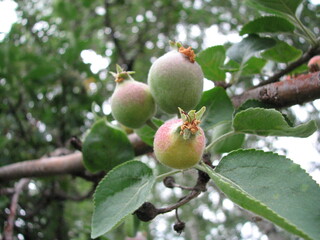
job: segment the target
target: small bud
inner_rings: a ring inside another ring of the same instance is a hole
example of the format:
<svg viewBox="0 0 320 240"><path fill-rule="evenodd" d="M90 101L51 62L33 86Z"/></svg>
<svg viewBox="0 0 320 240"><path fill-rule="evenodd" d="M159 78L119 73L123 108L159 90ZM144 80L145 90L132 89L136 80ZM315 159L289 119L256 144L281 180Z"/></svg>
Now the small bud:
<svg viewBox="0 0 320 240"><path fill-rule="evenodd" d="M210 176L206 173L202 171L198 170L198 181L202 183L206 183L209 182L210 178Z"/></svg>
<svg viewBox="0 0 320 240"><path fill-rule="evenodd" d="M153 204L149 202L145 202L141 207L134 212L134 213L138 218L140 220L146 222L150 221L156 217L158 213L157 210Z"/></svg>
<svg viewBox="0 0 320 240"><path fill-rule="evenodd" d="M166 177L165 177L163 181L164 185L169 188L174 188L175 182L175 181L174 177L170 176Z"/></svg>
<svg viewBox="0 0 320 240"><path fill-rule="evenodd" d="M185 223L180 221L179 221L175 223L173 227L173 228L178 234L182 234L180 233L184 230L185 226Z"/></svg>

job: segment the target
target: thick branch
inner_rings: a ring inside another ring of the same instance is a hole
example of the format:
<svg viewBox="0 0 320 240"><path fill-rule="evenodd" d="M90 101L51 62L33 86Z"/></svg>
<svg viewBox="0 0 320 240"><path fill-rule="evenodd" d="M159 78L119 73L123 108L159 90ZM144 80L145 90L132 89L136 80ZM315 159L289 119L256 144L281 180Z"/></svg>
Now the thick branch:
<svg viewBox="0 0 320 240"><path fill-rule="evenodd" d="M300 75L291 79L273 83L253 89L247 91L240 95L232 97L232 101L235 107L238 107L248 99L255 99L260 101L264 103L270 104L278 108L284 107L288 107L296 104L300 104L320 98L320 72L314 72L316 73L304 74Z"/></svg>
<svg viewBox="0 0 320 240"><path fill-rule="evenodd" d="M17 179L23 177L37 177L54 175L61 174L70 173L74 173L80 171L84 169L82 162L82 155L80 152L78 152L64 156L59 157L43 158L35 160L30 160L16 163L5 166L0 168L0 180L4 180Z"/></svg>
<svg viewBox="0 0 320 240"><path fill-rule="evenodd" d="M0 181L2 180L9 181L7 180L18 179L24 177L40 177L57 175L62 174L77 174L84 171L84 166L82 160L82 152L76 152L71 154L63 156L57 157L44 158L33 160L24 161L8 165L0 168ZM129 139L133 146L135 150L135 155L140 155L149 151L151 151L151 147L148 146L144 143L141 140L136 134L129 135Z"/></svg>

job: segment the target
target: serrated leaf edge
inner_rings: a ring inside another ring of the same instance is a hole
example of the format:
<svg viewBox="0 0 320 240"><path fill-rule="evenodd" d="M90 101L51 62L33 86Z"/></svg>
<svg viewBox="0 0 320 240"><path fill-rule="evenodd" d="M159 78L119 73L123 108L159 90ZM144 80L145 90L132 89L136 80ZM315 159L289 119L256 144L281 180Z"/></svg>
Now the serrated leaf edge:
<svg viewBox="0 0 320 240"><path fill-rule="evenodd" d="M101 179L96 188L94 192L93 197L94 210L92 215L91 224L91 228L92 230L93 223L93 217L95 210L96 206L96 196L95 198L96 193L101 186L103 181L110 176L110 174L116 170L124 165L136 162L137 163L142 164L148 167L149 168L147 165L138 160L131 160L117 166L111 170ZM119 225L130 213L120 219L113 227L104 233L104 234L108 232L113 230L114 229L119 226ZM91 232L91 238L96 238L99 236L92 235L92 231ZM146 182L146 184L149 184L149 182ZM155 178L153 182L154 184L155 180ZM153 174L151 170L152 176Z"/></svg>
<svg viewBox="0 0 320 240"><path fill-rule="evenodd" d="M320 189L320 184L303 168L300 167L302 166L296 163L291 159L286 157L286 156L276 153L277 152L266 151L259 149L250 148L248 149L239 149L231 151L230 153L221 159L222 160L223 158L231 156L239 152L255 152L262 153L266 154L273 155L280 157L282 157L287 160L291 162L295 165L299 167L299 169L300 169L312 179L318 186Z"/></svg>
<svg viewBox="0 0 320 240"><path fill-rule="evenodd" d="M263 203L257 199L252 196L235 183L229 179L205 166L208 169L210 169L209 172L216 177L221 178L218 180L221 180L231 188L249 198L249 200L256 202L256 203L265 208L272 213L286 224L289 225L294 228L297 232L298 233L302 233L298 236L300 236L307 239L312 240L308 235L294 224L290 222L285 218L279 215ZM250 149L245 149L247 150L239 149L241 150L237 150L233 151L229 154L226 156L232 155L238 152L261 152L273 155L281 156L284 157L284 156L271 152L266 152L262 150ZM285 157L287 159L293 163L294 164L299 166L301 170L302 170L314 180L308 173L297 164L292 161L292 160ZM268 217L264 216L261 217L263 217L271 221ZM254 211L248 210L252 212ZM259 213L253 212L257 214ZM283 228L283 227L279 225L279 226Z"/></svg>
<svg viewBox="0 0 320 240"><path fill-rule="evenodd" d="M280 16L272 15L268 15L264 16L261 16L254 19L243 26L239 33L240 37L241 36L245 34L253 34L251 33L242 33L243 29L248 25L260 20L263 19L271 18L276 19L276 18L279 19L279 18L284 20L286 21L294 27L293 30L293 31L289 31L287 32L292 32L294 31L295 27L295 25L291 22L289 21L285 18ZM278 32L273 32L271 33L276 33L281 31L276 31ZM266 33L268 32L263 32Z"/></svg>
<svg viewBox="0 0 320 240"><path fill-rule="evenodd" d="M254 108L248 108L239 112L238 112L233 116L232 123L232 127L234 127L234 119L239 115L245 112L253 111L255 109L260 109L266 111L272 111L280 115L283 121L287 124L288 128L293 130L301 126L307 125L311 123L313 123L316 131L317 127L316 124L314 120L311 120L305 123L303 123L299 125L292 127L289 125L283 115L278 111L274 109L268 108L270 109L268 109L257 107ZM251 133L241 132L244 131L251 131L251 129L245 129L241 131L238 131L234 129L236 131L234 132L248 134L253 134L255 133ZM284 137L288 137L290 136L283 135L279 135ZM267 135L270 136L280 136L278 135ZM258 131L254 131L258 133L260 132ZM261 131L265 131L267 130L263 130ZM311 135L310 133L309 137ZM265 136L264 134L263 136ZM294 135L293 137L295 137Z"/></svg>
<svg viewBox="0 0 320 240"><path fill-rule="evenodd" d="M278 218L284 222L286 224L294 228L298 232L295 234L300 233L299 236L301 236L307 239L313 240L307 236L309 235L305 235L303 231L302 231L295 225L289 222L284 218L279 215L271 209L264 204L260 202L260 201L253 197L233 182L221 175L217 173L215 173L217 177L218 177L222 178L219 180L222 181L235 191L240 193L241 194L246 196L251 201L253 201L260 205L262 207L266 209L273 214ZM264 216L261 216L271 221L272 222L268 217ZM254 213L259 214L251 210L247 210ZM285 228L280 225L279 226L281 227L285 229ZM236 187L232 186L235 185ZM230 183L231 181L232 183L232 184ZM237 203L236 203L237 205L239 204Z"/></svg>
<svg viewBox="0 0 320 240"><path fill-rule="evenodd" d="M232 188L241 193L244 193L247 197L248 195L250 199L255 201L259 204L265 207L273 213L280 218L284 220L284 222L293 227L299 232L300 232L304 235L300 235L303 237L312 240L305 232L292 223L287 221L286 219L276 213L271 209L249 194L245 191L239 186L235 183L229 179L218 173L213 170L212 172L217 175L228 184ZM256 149L239 149L237 150L231 151L228 155L224 156L227 157L231 156L240 152L249 152L253 153L254 152L258 153L262 153L279 157L281 157L289 161L294 165L296 166L303 172L307 175L316 183L319 188L320 186L316 181L305 169L301 168L301 166L285 156L274 152L267 152L262 150ZM233 185L230 184L232 183Z"/></svg>

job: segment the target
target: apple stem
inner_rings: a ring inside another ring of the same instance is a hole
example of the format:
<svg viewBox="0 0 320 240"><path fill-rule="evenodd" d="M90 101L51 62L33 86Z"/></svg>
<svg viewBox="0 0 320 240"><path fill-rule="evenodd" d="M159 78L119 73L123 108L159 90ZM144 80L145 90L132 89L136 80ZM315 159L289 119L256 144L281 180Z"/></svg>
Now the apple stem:
<svg viewBox="0 0 320 240"><path fill-rule="evenodd" d="M222 140L235 134L237 134L233 131L229 132L225 134L224 134L217 138L213 141L205 148L205 152L207 152L218 143Z"/></svg>
<svg viewBox="0 0 320 240"><path fill-rule="evenodd" d="M157 126L153 123L151 119L150 119L146 121L146 124L154 130L157 131L158 130L158 126Z"/></svg>
<svg viewBox="0 0 320 240"><path fill-rule="evenodd" d="M166 177L173 175L177 173L182 172L182 170L174 170L169 172L168 172L157 176L156 179L157 180L161 180Z"/></svg>

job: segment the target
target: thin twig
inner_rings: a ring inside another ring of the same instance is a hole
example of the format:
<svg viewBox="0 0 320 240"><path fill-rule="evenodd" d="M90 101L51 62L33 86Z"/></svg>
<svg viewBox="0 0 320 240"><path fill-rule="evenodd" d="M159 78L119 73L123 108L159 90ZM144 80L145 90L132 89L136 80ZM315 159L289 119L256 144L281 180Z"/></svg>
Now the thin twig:
<svg viewBox="0 0 320 240"><path fill-rule="evenodd" d="M14 227L14 223L16 218L17 211L19 198L20 194L23 190L26 185L30 182L30 179L24 178L23 178L19 180L15 187L15 192L12 197L10 208L10 213L8 217L7 221L4 228L4 240L13 240Z"/></svg>
<svg viewBox="0 0 320 240"><path fill-rule="evenodd" d="M255 88L266 85L267 84L277 82L283 76L289 73L298 67L307 62L314 56L320 54L320 49L319 45L318 45L309 49L301 58L290 64L284 69L275 74L265 81L262 82L256 86L255 87Z"/></svg>
<svg viewBox="0 0 320 240"><path fill-rule="evenodd" d="M127 58L119 40L115 35L116 32L113 25L112 24L110 16L109 18L110 12L110 6L111 6L108 1L109 0L105 0L104 2L105 12L106 10L104 21L105 26L109 28L110 28L110 33L112 40L115 45L120 57L122 61L120 62L127 64Z"/></svg>

